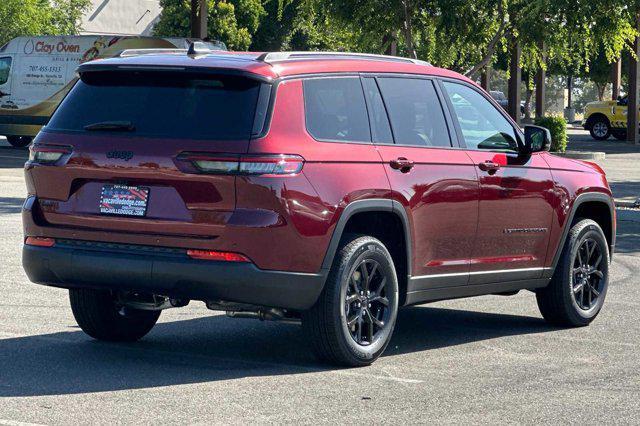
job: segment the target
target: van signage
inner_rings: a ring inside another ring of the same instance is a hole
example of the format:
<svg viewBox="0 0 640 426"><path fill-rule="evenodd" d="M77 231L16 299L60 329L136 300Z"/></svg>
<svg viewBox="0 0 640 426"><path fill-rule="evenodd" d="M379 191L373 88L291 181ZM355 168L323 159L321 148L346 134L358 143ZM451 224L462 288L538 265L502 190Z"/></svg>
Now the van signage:
<svg viewBox="0 0 640 426"><path fill-rule="evenodd" d="M56 43L48 43L44 41L39 41L35 43L31 39L24 45L24 53L28 55L34 53L34 52L39 53L51 54L54 53L80 53L80 44L69 44L63 41L60 41Z"/></svg>

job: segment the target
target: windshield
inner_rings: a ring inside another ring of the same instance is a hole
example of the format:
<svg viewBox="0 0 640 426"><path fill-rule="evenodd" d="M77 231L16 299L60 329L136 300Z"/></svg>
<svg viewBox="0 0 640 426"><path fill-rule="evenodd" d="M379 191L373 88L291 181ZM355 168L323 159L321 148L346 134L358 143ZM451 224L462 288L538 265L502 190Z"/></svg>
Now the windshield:
<svg viewBox="0 0 640 426"><path fill-rule="evenodd" d="M112 123L126 123L128 132L134 135L170 138L195 139L240 140L250 138L259 90L260 83L243 77L157 72L90 72L83 75L82 80L77 83L52 117L46 129L69 131L99 130L106 132L123 130L122 126L116 126Z"/></svg>

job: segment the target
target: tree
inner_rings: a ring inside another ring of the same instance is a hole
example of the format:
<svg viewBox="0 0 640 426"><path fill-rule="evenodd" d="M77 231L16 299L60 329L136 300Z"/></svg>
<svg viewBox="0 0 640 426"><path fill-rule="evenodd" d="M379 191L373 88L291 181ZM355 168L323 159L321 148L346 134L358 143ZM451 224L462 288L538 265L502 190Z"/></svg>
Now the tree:
<svg viewBox="0 0 640 426"><path fill-rule="evenodd" d="M263 5L265 12L259 24L259 28L252 41L251 49L255 51L274 51L283 50L284 47L302 18L305 0L264 0Z"/></svg>
<svg viewBox="0 0 640 426"><path fill-rule="evenodd" d="M522 47L522 67L531 76L548 61L565 68L588 67L588 61L600 50L610 62L618 57L635 35L626 0L601 0L579 1L552 0L315 0L320 2L355 35L358 49L381 53L386 52L389 41L397 39L401 55L424 59L437 65L461 72L472 78L477 78L484 67L495 63L498 57L507 53L510 39L515 38ZM547 49L542 52L543 41Z"/></svg>
<svg viewBox="0 0 640 426"><path fill-rule="evenodd" d="M18 36L43 35L66 35L77 34L80 30L80 24L82 16L88 9L91 4L90 0L1 0L0 6L0 46Z"/></svg>
<svg viewBox="0 0 640 426"><path fill-rule="evenodd" d="M600 51L595 57L589 61L589 65L587 69L583 69L579 76L590 80L596 86L598 99L599 101L603 101L606 87L611 81L611 76L612 64L607 59L604 52Z"/></svg>
<svg viewBox="0 0 640 426"><path fill-rule="evenodd" d="M332 13L324 2L315 0L264 0L263 5L266 12L260 22L259 28L253 39L251 50L258 51L305 50L359 51L363 47L357 44L357 36L350 26L344 26L340 20Z"/></svg>
<svg viewBox="0 0 640 426"><path fill-rule="evenodd" d="M400 49L403 55L415 57L421 53L417 51L415 27L419 10L418 0L316 0L322 4L327 14L336 18L342 28L347 29L353 34L356 50L374 53L384 53L392 40L398 40Z"/></svg>
<svg viewBox="0 0 640 426"><path fill-rule="evenodd" d="M247 50L251 43L252 36L258 29L260 19L265 12L260 0L234 0L230 1L218 0L208 0L208 26L207 31L209 38L222 41L232 50ZM155 36L168 37L172 36L181 37L187 37L190 33L190 0L159 0L162 11L153 31Z"/></svg>

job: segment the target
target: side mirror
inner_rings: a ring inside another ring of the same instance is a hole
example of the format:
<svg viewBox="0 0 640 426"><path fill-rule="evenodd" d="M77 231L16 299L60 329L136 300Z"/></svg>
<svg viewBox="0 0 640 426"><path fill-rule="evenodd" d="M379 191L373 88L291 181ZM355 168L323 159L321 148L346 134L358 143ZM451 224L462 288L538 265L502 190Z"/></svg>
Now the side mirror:
<svg viewBox="0 0 640 426"><path fill-rule="evenodd" d="M550 131L546 128L540 126L528 125L524 128L525 137L524 148L524 154L529 155L536 152L549 151L551 147L552 140Z"/></svg>

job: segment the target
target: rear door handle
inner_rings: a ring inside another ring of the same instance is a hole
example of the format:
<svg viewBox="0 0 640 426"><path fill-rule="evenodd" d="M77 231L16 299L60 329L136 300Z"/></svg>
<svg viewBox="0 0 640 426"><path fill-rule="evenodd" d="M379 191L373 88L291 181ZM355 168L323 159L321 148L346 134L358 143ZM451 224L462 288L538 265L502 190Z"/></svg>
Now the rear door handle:
<svg viewBox="0 0 640 426"><path fill-rule="evenodd" d="M489 160L486 161L478 164L479 169L490 173L494 173L498 170L500 169L500 164L494 162Z"/></svg>
<svg viewBox="0 0 640 426"><path fill-rule="evenodd" d="M404 157L400 157L398 158L390 161L390 165L392 169L397 170L399 170L404 173L407 173L415 165L413 161L408 159Z"/></svg>

